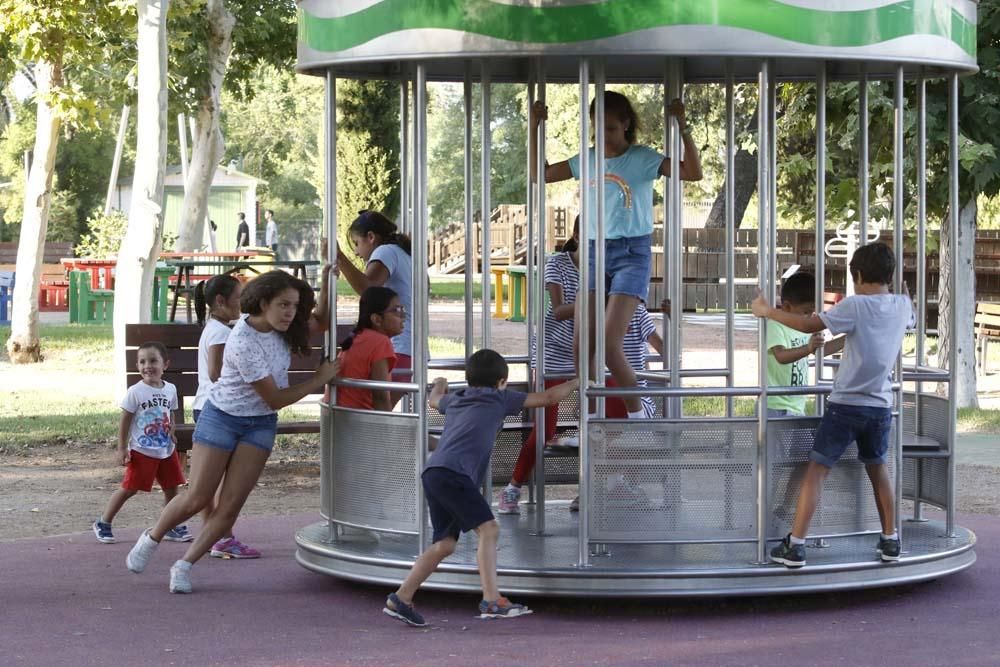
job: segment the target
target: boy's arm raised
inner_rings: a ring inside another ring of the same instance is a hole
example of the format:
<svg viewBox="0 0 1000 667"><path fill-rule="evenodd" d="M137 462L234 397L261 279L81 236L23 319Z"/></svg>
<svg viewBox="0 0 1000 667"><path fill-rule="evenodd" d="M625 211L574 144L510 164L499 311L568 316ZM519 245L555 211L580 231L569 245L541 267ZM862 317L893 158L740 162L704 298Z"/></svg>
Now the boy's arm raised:
<svg viewBox="0 0 1000 667"><path fill-rule="evenodd" d="M771 307L762 294L758 294L751 305L752 314L759 318L767 318L804 333L815 333L823 331L827 328L822 319L816 314L806 315L789 312Z"/></svg>
<svg viewBox="0 0 1000 667"><path fill-rule="evenodd" d="M524 408L532 408L556 405L567 397L579 386L579 380L575 378L568 381L552 387L543 392L529 393L526 397L524 404Z"/></svg>

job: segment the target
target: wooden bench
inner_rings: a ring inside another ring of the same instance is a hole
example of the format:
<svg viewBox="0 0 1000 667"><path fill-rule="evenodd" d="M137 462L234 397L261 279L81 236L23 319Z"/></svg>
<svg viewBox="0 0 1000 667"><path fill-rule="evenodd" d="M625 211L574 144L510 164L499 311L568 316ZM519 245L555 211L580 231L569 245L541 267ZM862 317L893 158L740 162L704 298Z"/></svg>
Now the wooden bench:
<svg viewBox="0 0 1000 667"><path fill-rule="evenodd" d="M170 366L162 377L176 386L178 395L178 410L175 428L179 451L186 451L191 449L194 424L186 421L184 414L184 402L186 397L195 398L198 386L198 343L203 329L196 324L126 324L127 386L142 380L136 368L137 348L143 342L158 341L166 345L170 359ZM312 351L308 357L293 355L288 375L290 384L296 384L309 378L322 360L325 333L313 335L311 342ZM278 434L296 434L319 433L320 424L318 419L308 421L278 422ZM352 332L353 325L337 325L337 345Z"/></svg>
<svg viewBox="0 0 1000 667"><path fill-rule="evenodd" d="M0 271L0 325L6 325L10 324L15 276L14 272Z"/></svg>
<svg viewBox="0 0 1000 667"><path fill-rule="evenodd" d="M993 341L1000 340L1000 303L978 302L974 319L977 354L977 369L980 375L988 374L988 344Z"/></svg>

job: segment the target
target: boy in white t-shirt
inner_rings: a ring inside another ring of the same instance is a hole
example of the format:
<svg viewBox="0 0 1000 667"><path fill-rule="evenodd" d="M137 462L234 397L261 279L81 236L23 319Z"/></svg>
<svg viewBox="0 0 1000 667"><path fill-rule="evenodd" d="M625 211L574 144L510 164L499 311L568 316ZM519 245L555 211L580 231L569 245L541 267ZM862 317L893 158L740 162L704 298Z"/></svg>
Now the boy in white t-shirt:
<svg viewBox="0 0 1000 667"><path fill-rule="evenodd" d="M161 379L164 371L169 365L167 350L161 342L146 342L139 346L137 353L137 367L142 377L141 381L129 387L121 403L122 412L120 421L117 454L120 464L126 467L122 486L113 493L102 515L92 525L96 538L103 543L115 543L111 523L127 500L140 491L151 492L154 480L158 482L163 492L165 504L176 495L178 487L185 482L176 451L176 438L173 432L173 411L179 408L175 385ZM169 531L165 540L185 542L194 539L185 526L180 525Z"/></svg>

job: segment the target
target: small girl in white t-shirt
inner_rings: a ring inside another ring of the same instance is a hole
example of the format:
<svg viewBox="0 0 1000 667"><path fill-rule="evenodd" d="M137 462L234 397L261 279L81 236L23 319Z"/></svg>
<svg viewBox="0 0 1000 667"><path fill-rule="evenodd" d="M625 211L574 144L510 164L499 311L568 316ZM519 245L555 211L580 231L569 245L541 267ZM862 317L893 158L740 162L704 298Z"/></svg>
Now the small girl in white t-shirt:
<svg viewBox="0 0 1000 667"><path fill-rule="evenodd" d="M214 385L221 375L225 345L231 331L229 323L239 318L242 281L229 274L215 276L207 281L199 282L195 290L195 310L198 322L204 329L199 340L198 357L198 388L193 405L193 416L196 423ZM231 529L211 547L210 556L221 558L246 559L259 558L262 552L244 544L235 537ZM202 511L203 522L207 523L216 504L217 500Z"/></svg>

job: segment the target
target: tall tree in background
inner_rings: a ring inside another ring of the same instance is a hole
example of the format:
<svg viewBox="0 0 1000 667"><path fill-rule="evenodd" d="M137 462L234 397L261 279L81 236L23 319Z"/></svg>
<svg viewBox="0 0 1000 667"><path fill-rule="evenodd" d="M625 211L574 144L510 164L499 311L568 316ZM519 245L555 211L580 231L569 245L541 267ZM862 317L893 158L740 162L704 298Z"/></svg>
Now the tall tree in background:
<svg viewBox="0 0 1000 667"><path fill-rule="evenodd" d="M183 23L190 26L183 40L172 44L171 50L180 54L171 61L186 83L186 95L195 117L195 135L182 208L176 249L188 251L200 247L204 235L209 190L217 167L224 152L224 139L220 128L221 110L221 94L223 86L237 94L252 95L255 87L246 85L259 63L267 63L282 67L290 66L295 54L295 3L291 0L207 0L204 6L184 19Z"/></svg>
<svg viewBox="0 0 1000 667"><path fill-rule="evenodd" d="M35 84L36 124L33 158L26 185L18 250L11 333L6 345L12 363L35 363L42 359L38 330L38 302L41 268L51 200L50 194L60 131L65 123L71 125L83 122L94 110L94 103L83 96L78 87L67 85L67 76L76 70L97 69L112 59L121 39L123 20L128 11L128 3L89 0L0 0L0 36L7 42L20 45L21 50L15 59L22 63L33 63L33 76Z"/></svg>
<svg viewBox="0 0 1000 667"><path fill-rule="evenodd" d="M154 271L162 243L163 215L163 185L166 163L167 135L167 15L170 0L138 0L137 35L138 69L137 144L128 227L118 255L116 272L114 310L115 375L124 386L126 373L125 350L125 324L149 322Z"/></svg>

